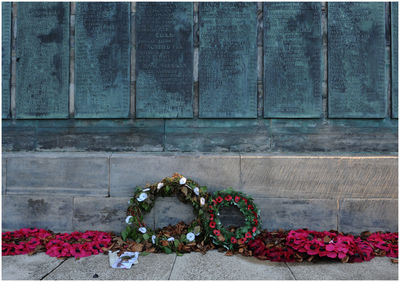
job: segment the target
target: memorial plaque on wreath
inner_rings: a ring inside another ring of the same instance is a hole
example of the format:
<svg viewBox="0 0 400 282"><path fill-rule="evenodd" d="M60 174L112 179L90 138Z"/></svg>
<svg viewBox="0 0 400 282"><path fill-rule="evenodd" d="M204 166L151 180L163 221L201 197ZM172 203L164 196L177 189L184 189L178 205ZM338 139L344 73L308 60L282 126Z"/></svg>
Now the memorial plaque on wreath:
<svg viewBox="0 0 400 282"><path fill-rule="evenodd" d="M322 112L322 66L321 62L322 50L321 21L321 4L316 2L306 2L286 3L264 3L264 84L264 117L271 118L319 118Z"/></svg>
<svg viewBox="0 0 400 282"><path fill-rule="evenodd" d="M193 99L193 3L157 2L150 3L138 2L136 6L136 117L143 118L188 118L193 117L193 109L192 105Z"/></svg>
<svg viewBox="0 0 400 282"><path fill-rule="evenodd" d="M96 3L78 2L76 6L75 45L75 118L125 118L129 116L130 93L130 4L126 2L114 2L110 3L100 2Z"/></svg>
<svg viewBox="0 0 400 282"><path fill-rule="evenodd" d="M381 2L372 3L368 2L361 3L355 2L328 2L328 115L332 118L382 118L386 117L387 94L385 83L385 3Z"/></svg>
<svg viewBox="0 0 400 282"><path fill-rule="evenodd" d="M200 44L199 51L199 116L203 118L255 118L257 114L257 3L242 3L216 2L212 3L200 2L199 7L199 40Z"/></svg>
<svg viewBox="0 0 400 282"><path fill-rule="evenodd" d="M16 117L21 119L28 118L68 118L69 66L69 3L63 2L21 2L17 4L17 14L18 22L17 27L16 50Z"/></svg>
<svg viewBox="0 0 400 282"><path fill-rule="evenodd" d="M11 63L11 8L12 10L11 2L3 2L2 5L2 118L8 118L10 113L10 82L11 74L10 76L11 71L10 67Z"/></svg>

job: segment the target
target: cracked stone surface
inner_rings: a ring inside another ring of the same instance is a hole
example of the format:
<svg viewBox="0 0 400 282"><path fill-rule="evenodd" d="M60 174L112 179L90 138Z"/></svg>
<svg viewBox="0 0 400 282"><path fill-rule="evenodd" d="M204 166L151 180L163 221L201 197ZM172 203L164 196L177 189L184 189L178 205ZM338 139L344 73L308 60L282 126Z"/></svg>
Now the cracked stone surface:
<svg viewBox="0 0 400 282"><path fill-rule="evenodd" d="M49 273L60 265L64 261L56 258L50 257L44 253L39 253L32 256L25 255L9 256L2 256L2 280L40 280Z"/></svg>
<svg viewBox="0 0 400 282"><path fill-rule="evenodd" d="M139 263L128 270L124 269L111 269L108 256L102 254L79 259L70 258L66 260L59 260L40 253L32 256L24 255L2 257L2 280L144 280L294 280L398 280L398 265L391 262L390 258L384 257L375 258L369 262L346 264L335 262L301 263L281 263L259 260L253 257L244 257L240 255L229 256L215 251L210 251L203 255L199 253L192 253L181 256L161 254L150 254L146 256L139 256Z"/></svg>

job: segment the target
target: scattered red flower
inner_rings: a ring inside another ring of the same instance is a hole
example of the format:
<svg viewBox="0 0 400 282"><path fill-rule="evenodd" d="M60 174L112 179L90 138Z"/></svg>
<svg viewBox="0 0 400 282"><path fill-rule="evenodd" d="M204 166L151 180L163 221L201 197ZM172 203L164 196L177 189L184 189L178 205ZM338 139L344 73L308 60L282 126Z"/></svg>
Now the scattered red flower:
<svg viewBox="0 0 400 282"><path fill-rule="evenodd" d="M214 221L210 221L209 225L211 228L215 228L216 227L216 223Z"/></svg>
<svg viewBox="0 0 400 282"><path fill-rule="evenodd" d="M220 196L219 195L216 199L217 204L218 203L221 203L223 200L224 199Z"/></svg>
<svg viewBox="0 0 400 282"><path fill-rule="evenodd" d="M236 244L237 243L237 239L235 237L231 237L231 242L232 244Z"/></svg>
<svg viewBox="0 0 400 282"><path fill-rule="evenodd" d="M237 204L240 200L240 197L239 196L235 196L234 200Z"/></svg>
<svg viewBox="0 0 400 282"><path fill-rule="evenodd" d="M214 230L213 231L214 235L218 236L221 235L220 231L216 229Z"/></svg>

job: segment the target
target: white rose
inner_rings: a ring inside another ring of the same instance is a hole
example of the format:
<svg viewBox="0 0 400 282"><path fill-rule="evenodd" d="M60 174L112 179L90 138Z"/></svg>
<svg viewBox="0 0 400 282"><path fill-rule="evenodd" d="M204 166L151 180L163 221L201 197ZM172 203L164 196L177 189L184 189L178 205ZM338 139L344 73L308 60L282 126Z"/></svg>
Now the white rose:
<svg viewBox="0 0 400 282"><path fill-rule="evenodd" d="M200 192L198 187L195 187L194 190L193 190L196 195L199 196L199 192Z"/></svg>
<svg viewBox="0 0 400 282"><path fill-rule="evenodd" d="M150 188L147 188L142 191L144 192L150 191Z"/></svg>
<svg viewBox="0 0 400 282"><path fill-rule="evenodd" d="M152 235L152 243L155 244L156 236L154 235Z"/></svg>
<svg viewBox="0 0 400 282"><path fill-rule="evenodd" d="M125 221L126 221L127 224L131 224L130 219L134 217L130 216L127 216Z"/></svg>
<svg viewBox="0 0 400 282"><path fill-rule="evenodd" d="M195 238L195 234L191 232L186 235L186 239L190 242L192 242Z"/></svg>
<svg viewBox="0 0 400 282"><path fill-rule="evenodd" d="M182 177L179 182L182 186L183 185L186 183L187 179L184 177Z"/></svg>
<svg viewBox="0 0 400 282"><path fill-rule="evenodd" d="M168 241L174 241L174 237L171 237L166 240Z"/></svg>
<svg viewBox="0 0 400 282"><path fill-rule="evenodd" d="M138 229L140 232L144 234L145 232L146 234L147 229L144 227L142 227Z"/></svg>
<svg viewBox="0 0 400 282"><path fill-rule="evenodd" d="M147 199L147 197L148 197L146 193L141 193L137 199L140 203L141 202Z"/></svg>
<svg viewBox="0 0 400 282"><path fill-rule="evenodd" d="M158 182L157 189L157 190L161 189L164 185L164 183L160 182L159 184Z"/></svg>
<svg viewBox="0 0 400 282"><path fill-rule="evenodd" d="M205 205L205 200L202 196L202 198L200 198L200 205L203 206Z"/></svg>

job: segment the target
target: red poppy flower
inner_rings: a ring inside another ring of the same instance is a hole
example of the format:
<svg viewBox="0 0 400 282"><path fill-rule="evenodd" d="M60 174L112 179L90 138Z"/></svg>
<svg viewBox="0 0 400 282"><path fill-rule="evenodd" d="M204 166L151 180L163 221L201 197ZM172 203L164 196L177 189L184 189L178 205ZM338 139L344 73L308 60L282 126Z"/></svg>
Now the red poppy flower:
<svg viewBox="0 0 400 282"><path fill-rule="evenodd" d="M253 233L255 233L257 229L256 227L253 227L252 230Z"/></svg>
<svg viewBox="0 0 400 282"><path fill-rule="evenodd" d="M252 238L252 236L250 232L248 232L245 234L245 238Z"/></svg>
<svg viewBox="0 0 400 282"><path fill-rule="evenodd" d="M216 229L214 229L213 232L215 236L217 236L221 235L220 231Z"/></svg>
<svg viewBox="0 0 400 282"><path fill-rule="evenodd" d="M257 219L253 219L254 222L257 227L258 224L258 220Z"/></svg>
<svg viewBox="0 0 400 282"><path fill-rule="evenodd" d="M209 225L211 228L215 228L216 227L216 223L214 221L210 221Z"/></svg>
<svg viewBox="0 0 400 282"><path fill-rule="evenodd" d="M239 202L240 198L239 196L235 196L234 200L237 204Z"/></svg>
<svg viewBox="0 0 400 282"><path fill-rule="evenodd" d="M248 210L253 210L254 209L253 205L248 205Z"/></svg>
<svg viewBox="0 0 400 282"><path fill-rule="evenodd" d="M213 198L212 203L214 206L218 204L217 203Z"/></svg>
<svg viewBox="0 0 400 282"><path fill-rule="evenodd" d="M231 195L227 195L224 199L227 201L231 201L232 200L232 196Z"/></svg>
<svg viewBox="0 0 400 282"><path fill-rule="evenodd" d="M242 238L238 240L239 244L244 244L246 240L245 238Z"/></svg>
<svg viewBox="0 0 400 282"><path fill-rule="evenodd" d="M248 202L248 200L244 198L242 198L245 203L247 204Z"/></svg>
<svg viewBox="0 0 400 282"><path fill-rule="evenodd" d="M221 196L218 196L216 199L217 202L220 203L224 200L223 199Z"/></svg>
<svg viewBox="0 0 400 282"><path fill-rule="evenodd" d="M233 237L231 237L231 242L232 244L236 244L237 243L237 239Z"/></svg>
<svg viewBox="0 0 400 282"><path fill-rule="evenodd" d="M210 219L209 217L210 221L212 221L214 220L214 214L210 214Z"/></svg>

